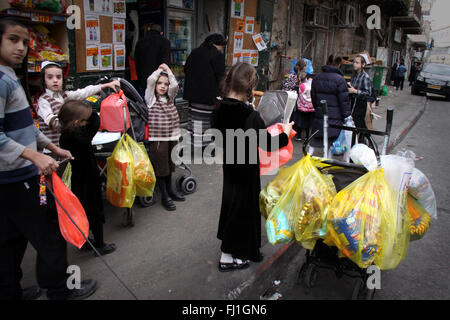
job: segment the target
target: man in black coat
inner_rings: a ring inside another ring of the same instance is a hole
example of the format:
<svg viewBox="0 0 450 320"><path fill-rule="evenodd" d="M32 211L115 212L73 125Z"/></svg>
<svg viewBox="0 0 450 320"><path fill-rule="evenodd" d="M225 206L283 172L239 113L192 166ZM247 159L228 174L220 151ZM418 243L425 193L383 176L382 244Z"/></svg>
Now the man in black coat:
<svg viewBox="0 0 450 320"><path fill-rule="evenodd" d="M137 76L142 89L147 88L147 79L160 65L164 63L168 65L170 64L170 41L163 36L161 26L157 24L153 24L150 28L149 32L145 35L145 37L137 42L135 49L135 56Z"/></svg>
<svg viewBox="0 0 450 320"><path fill-rule="evenodd" d="M226 44L225 38L219 34L212 34L206 38L204 42L198 48L194 49L188 57L184 68L185 76L184 94L183 98L189 101L189 111L188 130L192 133L196 132L196 136L194 143L195 146L201 146L195 142L201 139L201 145L206 146L211 142L211 138L202 134L211 127L211 119L216 99L219 94L219 85L225 73L225 57L223 52Z"/></svg>

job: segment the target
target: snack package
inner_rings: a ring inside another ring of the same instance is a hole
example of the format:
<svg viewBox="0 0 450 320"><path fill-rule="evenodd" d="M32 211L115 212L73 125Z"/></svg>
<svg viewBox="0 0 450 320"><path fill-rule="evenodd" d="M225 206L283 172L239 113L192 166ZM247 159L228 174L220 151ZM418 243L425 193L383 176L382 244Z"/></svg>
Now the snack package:
<svg viewBox="0 0 450 320"><path fill-rule="evenodd" d="M437 213L436 200L434 192L429 181L425 175L421 171L415 168L413 170L408 192L412 196L417 200L434 219L437 219Z"/></svg>
<svg viewBox="0 0 450 320"><path fill-rule="evenodd" d="M411 242L415 240L421 239L428 230L430 226L431 219L430 215L424 208L415 198L408 194L407 201L407 208L409 212L411 218L410 237Z"/></svg>
<svg viewBox="0 0 450 320"><path fill-rule="evenodd" d="M329 177L321 174L315 166L313 161L309 155L305 155L300 161L288 168L281 171L279 175L271 182L266 186L260 194L260 204L261 212L268 215L266 223L266 230L268 233L269 241L273 244L280 242L285 243L290 242L293 237L303 246L308 249L312 249L316 240L326 235L326 208L331 202L336 192L333 184Z"/></svg>
<svg viewBox="0 0 450 320"><path fill-rule="evenodd" d="M133 174L133 179L135 184L136 190L136 196L149 197L153 196L154 189L156 182L156 178L153 167L147 153L143 143L138 143L132 139L129 135L126 135L126 141L130 149L133 156L134 163Z"/></svg>
<svg viewBox="0 0 450 320"><path fill-rule="evenodd" d="M327 234L324 243L331 246L336 246L342 255L349 258L361 268L366 268L373 264L377 265L381 270L393 269L403 260L406 255L409 245L410 216L406 209L403 215L397 217L396 199L398 195L392 189L387 182L382 169L378 169L365 174L340 191L334 198L328 210Z"/></svg>
<svg viewBox="0 0 450 320"><path fill-rule="evenodd" d="M129 147L125 140L125 135L123 135L115 147L111 156L107 158L107 171L106 194L108 201L115 206L120 207L126 207L131 208L135 199L135 185L133 180L134 164L133 156Z"/></svg>

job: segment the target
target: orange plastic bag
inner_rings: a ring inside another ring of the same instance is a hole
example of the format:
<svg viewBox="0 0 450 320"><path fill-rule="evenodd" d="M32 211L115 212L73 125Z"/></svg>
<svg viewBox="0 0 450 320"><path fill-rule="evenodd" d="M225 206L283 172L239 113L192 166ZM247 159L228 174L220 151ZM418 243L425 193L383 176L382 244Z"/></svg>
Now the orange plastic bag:
<svg viewBox="0 0 450 320"><path fill-rule="evenodd" d="M292 157L293 153L293 145L291 139L298 133L294 130L291 130L289 137L288 145L275 151L266 151L259 147L258 148L260 164L260 175L265 175L271 172L290 161ZM267 128L267 129L271 136L275 136L280 134L284 131L280 124L275 124Z"/></svg>
<svg viewBox="0 0 450 320"><path fill-rule="evenodd" d="M58 216L58 220L61 233L65 240L80 249L84 244L89 233L89 224L84 209L79 200L63 182L54 171L52 174L53 191L57 199L56 204ZM58 204L58 200L60 202L64 209ZM72 218L73 222L71 220L67 215L68 214ZM80 229L83 233L81 235ZM80 230L75 225L76 224Z"/></svg>
<svg viewBox="0 0 450 320"><path fill-rule="evenodd" d="M130 117L126 98L122 90L120 90L119 93L112 94L103 100L100 107L100 129L105 130L111 132L119 132L124 133L125 122L124 109L125 107L126 117L126 130L130 129Z"/></svg>

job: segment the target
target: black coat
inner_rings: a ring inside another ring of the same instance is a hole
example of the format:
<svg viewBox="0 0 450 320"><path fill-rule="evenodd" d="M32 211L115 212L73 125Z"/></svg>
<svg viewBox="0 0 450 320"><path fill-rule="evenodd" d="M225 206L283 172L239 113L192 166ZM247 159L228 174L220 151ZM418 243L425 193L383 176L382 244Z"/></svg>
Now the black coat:
<svg viewBox="0 0 450 320"><path fill-rule="evenodd" d="M101 190L101 180L91 141L97 132L100 125L100 118L94 110L86 126L78 127L71 131L62 133L60 139L60 147L69 150L75 159L70 161L72 166L71 189L80 201L85 211L90 224L96 223L104 223L103 206L103 202Z"/></svg>
<svg viewBox="0 0 450 320"><path fill-rule="evenodd" d="M219 85L225 73L225 58L223 53L222 53L213 46L208 46L203 44L198 48L194 49L188 57L184 68L185 76L185 81L183 98L191 102L212 105L215 103L215 99L219 94Z"/></svg>
<svg viewBox="0 0 450 320"><path fill-rule="evenodd" d="M311 96L313 105L316 111L312 125L313 131L319 130L319 134L314 137L323 137L323 113L320 104L320 100L326 100L328 107L328 114L329 124L343 125L343 120L351 114L349 94L347 84L341 72L337 67L327 65L322 67L322 72L315 76L312 83ZM340 129L328 128L328 138L335 138L339 135Z"/></svg>
<svg viewBox="0 0 450 320"><path fill-rule="evenodd" d="M135 60L137 76L143 90L145 90L147 86L147 78L156 70L157 70L160 64L164 63L168 65L170 64L170 41L162 36L158 31L150 30L146 36L146 37L138 41L135 48Z"/></svg>
<svg viewBox="0 0 450 320"><path fill-rule="evenodd" d="M252 164L248 155L251 146L247 140L245 144L246 155L244 164L236 164L236 157L243 154L241 149L238 154L237 143L234 144L234 163L227 163L227 143L230 143L225 133L227 129L241 130L255 129L257 133L261 128L268 142L264 149L272 151L277 140L280 148L286 146L288 142L288 136L284 133L272 138L266 130L265 124L258 112L254 110L241 101L225 98L214 113L213 120L213 126L221 131L224 138L223 143L224 148L223 181L222 202L217 236L222 242L221 251L243 259L254 259L258 256L261 245L261 215L259 207L259 195L261 188L259 168L259 156L257 162ZM261 145L257 139L258 144L253 146Z"/></svg>

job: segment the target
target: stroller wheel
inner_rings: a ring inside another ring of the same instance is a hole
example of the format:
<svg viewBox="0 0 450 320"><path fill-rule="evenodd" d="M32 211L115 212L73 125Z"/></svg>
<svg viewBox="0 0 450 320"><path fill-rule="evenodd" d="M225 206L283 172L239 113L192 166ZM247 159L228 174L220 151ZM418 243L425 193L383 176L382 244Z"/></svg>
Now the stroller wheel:
<svg viewBox="0 0 450 320"><path fill-rule="evenodd" d="M183 191L182 186L183 181L190 176L188 174L184 174L182 175L177 177L176 182L176 187L178 191Z"/></svg>
<svg viewBox="0 0 450 320"><path fill-rule="evenodd" d="M181 189L183 193L187 194L191 194L195 192L197 188L197 183L194 177L189 177L185 179L184 179L181 184Z"/></svg>
<svg viewBox="0 0 450 320"><path fill-rule="evenodd" d="M154 198L153 196L149 197L137 197L138 201L141 206L145 208L146 207L152 206L155 203Z"/></svg>
<svg viewBox="0 0 450 320"><path fill-rule="evenodd" d="M305 276L304 280L306 287L310 289L314 287L316 283L317 279L318 273L317 267L313 264L309 264L306 268L305 272Z"/></svg>
<svg viewBox="0 0 450 320"><path fill-rule="evenodd" d="M351 300L373 300L374 298L375 293L375 289L370 289L368 288L366 283L363 279L359 278L355 279L353 289Z"/></svg>

